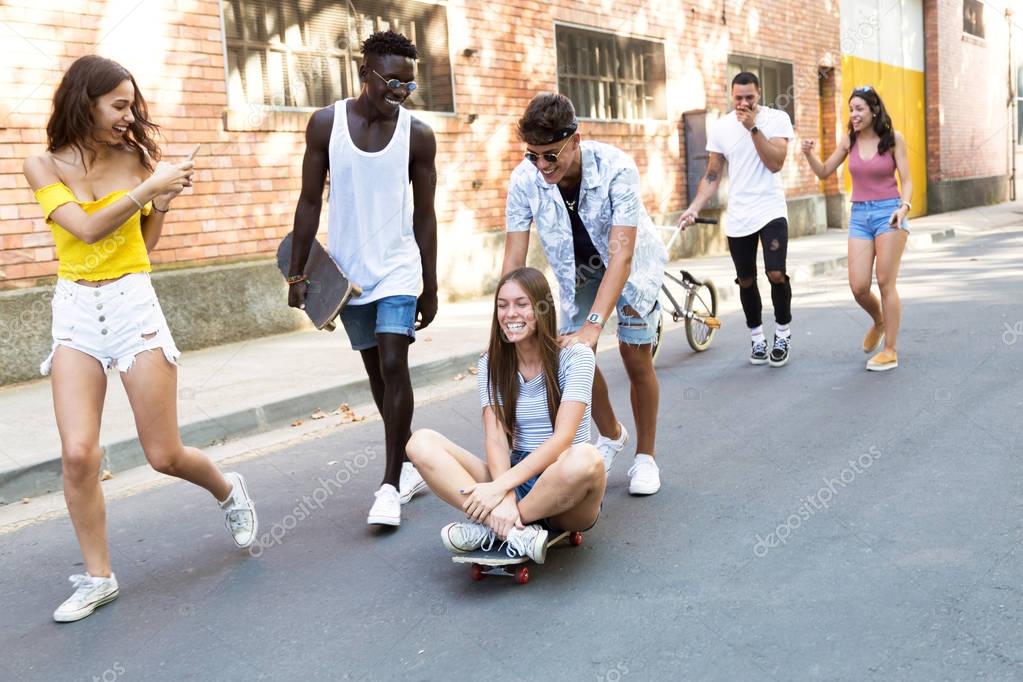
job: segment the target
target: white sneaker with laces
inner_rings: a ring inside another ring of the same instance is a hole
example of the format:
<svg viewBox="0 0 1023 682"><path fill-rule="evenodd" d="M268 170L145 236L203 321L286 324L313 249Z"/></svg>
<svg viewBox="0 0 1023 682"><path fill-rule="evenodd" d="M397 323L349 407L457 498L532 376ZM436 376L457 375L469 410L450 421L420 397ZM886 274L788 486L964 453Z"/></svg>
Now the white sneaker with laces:
<svg viewBox="0 0 1023 682"><path fill-rule="evenodd" d="M383 484L375 494L375 500L369 512L367 520L367 525L380 525L399 526L401 518L401 506L400 495L393 485Z"/></svg>
<svg viewBox="0 0 1023 682"><path fill-rule="evenodd" d="M597 440L595 446L603 458L606 472L611 470L616 455L623 450L628 440L629 435L624 425L619 422L620 434L619 439L614 439L599 435Z"/></svg>
<svg viewBox="0 0 1023 682"><path fill-rule="evenodd" d="M256 538L258 527L258 519L253 501L249 495L243 476L235 472L229 472L224 474L225 479L233 485L231 493L219 506L225 513L226 526L236 545L240 548L248 548Z"/></svg>
<svg viewBox="0 0 1023 682"><path fill-rule="evenodd" d="M527 525L524 529L512 528L502 546L510 558L525 556L536 563L542 564L545 560L547 545L548 531L537 525Z"/></svg>
<svg viewBox="0 0 1023 682"><path fill-rule="evenodd" d="M660 487L659 468L652 456L644 454L637 454L631 467L627 473L630 477L629 494L634 495L651 495L657 493Z"/></svg>
<svg viewBox="0 0 1023 682"><path fill-rule="evenodd" d="M427 489L427 485L415 467L411 462L403 462L399 483L400 499L401 504L406 504L417 494Z"/></svg>
<svg viewBox="0 0 1023 682"><path fill-rule="evenodd" d="M112 572L109 578L91 576L87 573L69 576L69 581L75 585L75 592L56 609L53 615L54 620L58 622L73 622L84 618L92 614L95 609L116 599L119 593L119 588L115 576Z"/></svg>
<svg viewBox="0 0 1023 682"><path fill-rule="evenodd" d="M469 552L481 549L488 551L492 548L495 539L495 535L492 530L483 524L472 522L450 523L442 528L441 535L444 546L451 552Z"/></svg>

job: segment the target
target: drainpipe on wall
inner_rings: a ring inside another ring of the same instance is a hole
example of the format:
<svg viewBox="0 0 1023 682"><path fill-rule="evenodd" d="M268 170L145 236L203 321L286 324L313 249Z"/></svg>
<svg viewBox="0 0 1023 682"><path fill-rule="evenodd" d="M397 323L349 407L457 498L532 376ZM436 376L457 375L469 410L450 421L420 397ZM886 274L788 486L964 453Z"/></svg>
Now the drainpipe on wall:
<svg viewBox="0 0 1023 682"><path fill-rule="evenodd" d="M1016 155L1018 140L1017 122L1018 118L1018 106L1013 47L1015 36L1012 18L1014 11L1010 8L1006 8L1005 12L1008 28L1008 88L1009 96L1008 109L1011 145L1009 150L1010 164L1009 189L1009 200L1016 201Z"/></svg>

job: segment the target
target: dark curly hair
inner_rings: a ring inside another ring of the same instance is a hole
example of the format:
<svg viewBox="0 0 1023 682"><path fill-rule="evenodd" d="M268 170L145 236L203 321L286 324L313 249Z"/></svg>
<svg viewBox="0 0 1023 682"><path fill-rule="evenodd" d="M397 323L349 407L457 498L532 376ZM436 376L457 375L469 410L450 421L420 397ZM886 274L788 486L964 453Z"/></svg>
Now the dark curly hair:
<svg viewBox="0 0 1023 682"><path fill-rule="evenodd" d="M153 139L160 127L150 121L146 102L130 72L118 63L104 57L90 55L81 57L72 63L64 75L54 95L53 110L47 125L47 151L53 152L69 146L77 149L85 161L87 153L93 160L95 156L92 109L96 99L112 91L125 80L130 80L134 88L135 95L130 107L134 120L129 126L125 138L125 146L136 152L142 165L149 171L153 170L152 162L161 159L160 149Z"/></svg>
<svg viewBox="0 0 1023 682"><path fill-rule="evenodd" d="M390 30L373 33L362 44L361 51L364 56L375 54L380 56L389 55L396 55L416 60L418 59L418 51L415 45L405 36L399 33Z"/></svg>
<svg viewBox="0 0 1023 682"><path fill-rule="evenodd" d="M541 93L532 98L518 124L518 133L521 140L528 144L539 145L549 144L554 134L576 122L576 113L571 100L562 94L554 93Z"/></svg>
<svg viewBox="0 0 1023 682"><path fill-rule="evenodd" d="M865 86L853 90L849 98L850 103L853 98L860 98L867 104L873 115L872 127L879 138L878 153L883 154L895 147L896 141L892 120L880 96L872 86ZM848 131L851 147L855 144L857 135L850 120L848 127Z"/></svg>

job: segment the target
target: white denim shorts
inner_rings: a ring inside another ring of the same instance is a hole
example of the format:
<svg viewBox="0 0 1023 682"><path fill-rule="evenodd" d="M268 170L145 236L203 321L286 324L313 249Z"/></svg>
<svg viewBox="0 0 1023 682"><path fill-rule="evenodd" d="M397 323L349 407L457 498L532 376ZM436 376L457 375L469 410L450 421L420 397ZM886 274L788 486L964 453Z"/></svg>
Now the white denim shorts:
<svg viewBox="0 0 1023 682"><path fill-rule="evenodd" d="M65 346L89 355L99 361L106 372L112 366L127 373L138 353L159 348L169 362L176 365L180 354L173 340L148 273L134 273L99 287L81 285L66 279L58 279L52 301L52 326L53 346L49 355L40 367L41 375L47 375L50 371L54 354L58 346Z"/></svg>

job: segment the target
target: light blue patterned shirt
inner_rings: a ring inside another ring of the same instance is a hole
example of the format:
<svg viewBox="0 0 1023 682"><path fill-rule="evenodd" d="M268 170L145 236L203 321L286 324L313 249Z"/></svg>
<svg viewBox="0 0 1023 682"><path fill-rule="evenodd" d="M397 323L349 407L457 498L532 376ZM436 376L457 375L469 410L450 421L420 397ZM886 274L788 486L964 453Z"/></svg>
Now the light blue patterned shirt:
<svg viewBox="0 0 1023 682"><path fill-rule="evenodd" d="M613 226L636 226L638 230L630 275L621 295L642 315L648 314L657 301L668 257L667 252L642 203L639 173L635 163L625 152L611 145L588 140L582 142L582 173L578 213L605 267L608 263L610 234ZM570 323L577 310L575 302L576 266L571 221L557 184L548 184L529 161L523 160L512 173L506 205L506 228L508 232L528 231L534 221L543 248L560 290L560 308L563 326Z"/></svg>

